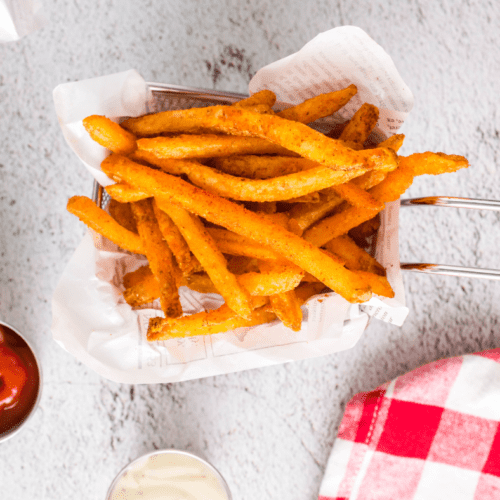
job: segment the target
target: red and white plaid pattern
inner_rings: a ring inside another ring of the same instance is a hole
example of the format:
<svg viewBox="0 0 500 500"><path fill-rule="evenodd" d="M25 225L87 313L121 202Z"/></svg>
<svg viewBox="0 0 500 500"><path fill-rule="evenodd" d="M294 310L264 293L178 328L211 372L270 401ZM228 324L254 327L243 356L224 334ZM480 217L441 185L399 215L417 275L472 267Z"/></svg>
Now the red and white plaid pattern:
<svg viewBox="0 0 500 500"><path fill-rule="evenodd" d="M319 500L444 500L496 500L500 499L500 348L480 353L442 360L430 363L381 386L373 391L357 394L348 404L329 460L320 492Z"/></svg>

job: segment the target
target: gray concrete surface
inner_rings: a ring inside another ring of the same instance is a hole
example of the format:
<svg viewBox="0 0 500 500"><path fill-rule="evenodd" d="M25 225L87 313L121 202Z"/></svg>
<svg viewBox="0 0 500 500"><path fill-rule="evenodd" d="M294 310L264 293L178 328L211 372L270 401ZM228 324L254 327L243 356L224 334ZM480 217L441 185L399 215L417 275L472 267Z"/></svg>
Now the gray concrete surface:
<svg viewBox="0 0 500 500"><path fill-rule="evenodd" d="M41 406L27 429L14 440L0 445L0 497L5 500L102 499L112 478L129 460L157 448L174 447L200 453L215 464L230 483L235 499L315 499L346 402L358 391L370 389L427 361L500 346L500 283L453 278L404 275L410 315L402 329L374 321L355 349L323 358L173 385L127 386L103 380L58 347L49 335L51 294L66 263L83 234L85 228L64 210L68 196L91 193L92 180L64 143L53 109L51 90L58 84L136 67L148 80L245 92L250 76L261 66L295 51L318 33L339 25L359 25L388 51L415 96L415 107L403 130L407 137L402 153L430 150L467 155L472 166L468 171L445 177L417 179L408 195L451 195L499 199L500 113L499 5L494 1L410 0L406 1L362 0L333 0L272 2L268 0L201 2L195 0L147 1L117 0L43 1L51 24L17 43L0 45L0 318L22 330L38 349L46 376ZM435 208L405 209L401 222L401 253L403 261L426 261L499 268L500 229L499 214Z"/></svg>

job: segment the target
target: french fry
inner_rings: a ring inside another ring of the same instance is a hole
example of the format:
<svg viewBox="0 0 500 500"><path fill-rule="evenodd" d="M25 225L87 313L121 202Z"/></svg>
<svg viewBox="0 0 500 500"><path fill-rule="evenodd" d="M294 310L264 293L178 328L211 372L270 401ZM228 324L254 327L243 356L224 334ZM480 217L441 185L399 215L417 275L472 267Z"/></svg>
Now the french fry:
<svg viewBox="0 0 500 500"><path fill-rule="evenodd" d="M302 312L301 307L296 295L295 290L290 290L290 291L270 296L270 303L273 311L276 315L283 323L287 327L295 331L300 331L302 320Z"/></svg>
<svg viewBox="0 0 500 500"><path fill-rule="evenodd" d="M251 137L241 137L235 139L235 137L209 134L203 135L181 135L173 137L160 137L139 139L137 143L140 151L139 155L146 157L143 152L153 155L160 159L181 159L192 158L223 157L235 155L258 154L272 154L289 155L293 153L280 146L259 138ZM155 164L157 163L154 159L151 163Z"/></svg>
<svg viewBox="0 0 500 500"><path fill-rule="evenodd" d="M131 133L124 129L118 124L103 116L93 115L83 119L83 125L93 140L113 152L121 154L128 154L133 152L136 148L136 137Z"/></svg>
<svg viewBox="0 0 500 500"><path fill-rule="evenodd" d="M369 244L369 239L376 234L381 224L381 218L379 212L376 216L362 223L358 226L350 230L349 230L348 234L355 242L358 246L363 247L367 247Z"/></svg>
<svg viewBox="0 0 500 500"><path fill-rule="evenodd" d="M222 253L237 256L243 256L256 259L267 260L279 260L280 256L272 250L261 245L246 237L224 229L207 227L207 230L215 241Z"/></svg>
<svg viewBox="0 0 500 500"><path fill-rule="evenodd" d="M112 155L103 161L101 167L105 173L118 181L123 181L166 202L173 202L213 223L254 240L258 243L269 247L314 276L348 300L358 302L368 300L371 294L369 288L353 273L341 266L318 249L301 238L278 225L270 223L260 216L247 210L240 206L227 200L207 193L191 185L180 179L135 163L122 156Z"/></svg>
<svg viewBox="0 0 500 500"><path fill-rule="evenodd" d="M276 97L275 93L269 90L265 89L254 94L248 98L244 99L233 104L236 107L249 107L261 104L264 104L270 107L274 105L276 101Z"/></svg>
<svg viewBox="0 0 500 500"><path fill-rule="evenodd" d="M276 317L274 313L265 311L265 306L252 311L250 319L245 319L237 315L225 304L218 309L207 312L202 312L176 319L152 318L150 319L147 337L149 341L166 340L173 338L203 335L209 335L226 332L241 327L255 326L273 321Z"/></svg>
<svg viewBox="0 0 500 500"><path fill-rule="evenodd" d="M427 174L432 175L454 172L462 168L467 168L469 165L468 160L462 156L456 155L447 155L443 153L437 153L427 152L425 153L416 153L406 157L400 157L399 160L400 165L408 168L412 168L415 176Z"/></svg>
<svg viewBox="0 0 500 500"><path fill-rule="evenodd" d="M357 93L357 89L355 85L350 85L347 88L328 93L321 94L305 101L297 105L284 110L278 113L279 116L286 119L303 123L309 123L321 118L329 116L340 109Z"/></svg>
<svg viewBox="0 0 500 500"><path fill-rule="evenodd" d="M94 202L88 198L83 196L74 196L67 202L67 210L76 216L89 227L125 250L135 253L143 254L144 252L142 243L140 237L122 226L106 212L100 208L96 206Z"/></svg>
<svg viewBox="0 0 500 500"><path fill-rule="evenodd" d="M367 271L381 276L385 276L385 270L382 265L377 262L371 255L362 249L348 236L344 235L330 240L325 244L325 248L345 261L345 265L348 269L355 270Z"/></svg>
<svg viewBox="0 0 500 500"><path fill-rule="evenodd" d="M395 134L384 141L378 144L378 147L383 147L390 148L396 152L397 153L403 144L403 142L405 138L404 134Z"/></svg>
<svg viewBox="0 0 500 500"><path fill-rule="evenodd" d="M342 141L332 139L299 122L294 122L272 115L259 114L245 108L238 108L230 106L215 106L211 108L201 108L204 112L199 114L198 126L218 132L227 133L231 135L252 137L264 139L276 145L298 154L305 158L339 170L348 170L358 168L364 168L371 169L377 167L396 164L396 156L393 150L386 148L378 148L362 151L356 151L344 145ZM177 138L156 137L139 139L137 143L138 149L152 152L159 157L173 157L171 145ZM207 151L196 142L188 146L192 138L183 136L184 147L181 142L178 148L190 155L208 156ZM220 146L209 148L215 152L211 156L228 156L232 154L243 154L234 149L229 143L222 151ZM141 119L137 118L135 124L141 124ZM160 125L158 132L165 132ZM217 136L212 136L212 142L216 140ZM145 120L153 115L147 115Z"/></svg>
<svg viewBox="0 0 500 500"><path fill-rule="evenodd" d="M209 276L215 287L225 300L227 304L237 315L250 320L251 310L248 293L239 285L235 276L228 271L226 260L212 238L198 218L183 208L169 203L160 198L155 200L159 208L167 213L176 225L192 251Z"/></svg>
<svg viewBox="0 0 500 500"><path fill-rule="evenodd" d="M129 288L142 281L147 277L152 274L149 265L144 265L133 271L126 273L123 277L123 285L125 288Z"/></svg>
<svg viewBox="0 0 500 500"><path fill-rule="evenodd" d="M358 276L364 278L369 284L372 291L377 295L390 298L393 298L395 294L386 277L375 274L365 271L357 271Z"/></svg>
<svg viewBox="0 0 500 500"><path fill-rule="evenodd" d="M348 207L338 213L324 219L304 232L303 236L305 240L317 246L322 246L331 239L345 234L351 229L374 217L381 210L352 207ZM384 203L398 199L411 184L414 176L414 172L411 165L400 165L400 167L389 173L384 181L372 188L369 192L374 198Z"/></svg>
<svg viewBox="0 0 500 500"><path fill-rule="evenodd" d="M377 107L367 103L364 103L356 112L347 124L340 136L340 140L351 141L362 145L367 139L373 129L376 125L379 117L379 111Z"/></svg>
<svg viewBox="0 0 500 500"><path fill-rule="evenodd" d="M200 165L186 173L192 183L210 192L226 198L245 201L282 201L310 194L319 190L344 183L353 178L365 173L367 169L341 170L333 170L322 165L311 169L270 179L260 180L245 179L218 172L210 167Z"/></svg>
<svg viewBox="0 0 500 500"><path fill-rule="evenodd" d="M340 185L334 186L336 192L341 198L345 200L351 205L357 207L362 207L373 210L382 210L385 204L376 199L363 189L354 184L346 183Z"/></svg>
<svg viewBox="0 0 500 500"><path fill-rule="evenodd" d="M283 156L269 156L246 155L242 156L235 156L215 158L212 165L217 169L225 173L239 177L243 177L251 179L267 179L286 175L317 167L318 163L303 158L299 158Z"/></svg>
<svg viewBox="0 0 500 500"><path fill-rule="evenodd" d="M176 272L174 266L173 257L168 246L164 240L158 226L150 200L143 200L132 204L132 209L136 220L140 238L152 272L159 286L161 307L166 317L178 317L182 315L182 309L179 297L176 280Z"/></svg>
<svg viewBox="0 0 500 500"><path fill-rule="evenodd" d="M330 192L321 196L321 203L300 204L296 205L288 212L291 218L295 220L299 228L304 231L318 221L333 211L337 207L343 203L343 200L335 191L331 190Z"/></svg>
<svg viewBox="0 0 500 500"><path fill-rule="evenodd" d="M177 227L171 219L164 211L159 209L157 203L153 200L153 208L160 230L172 253L183 275L186 276L192 274L196 268L198 264L197 260L192 255L188 245Z"/></svg>
<svg viewBox="0 0 500 500"><path fill-rule="evenodd" d="M142 272L143 275L140 280L126 287L123 293L125 301L132 307L138 307L151 302L160 297L160 285L148 266L143 266L150 272Z"/></svg>
<svg viewBox="0 0 500 500"><path fill-rule="evenodd" d="M132 232L137 233L137 228L130 204L131 203L120 203L115 200L111 199L107 207L110 215L122 226Z"/></svg>

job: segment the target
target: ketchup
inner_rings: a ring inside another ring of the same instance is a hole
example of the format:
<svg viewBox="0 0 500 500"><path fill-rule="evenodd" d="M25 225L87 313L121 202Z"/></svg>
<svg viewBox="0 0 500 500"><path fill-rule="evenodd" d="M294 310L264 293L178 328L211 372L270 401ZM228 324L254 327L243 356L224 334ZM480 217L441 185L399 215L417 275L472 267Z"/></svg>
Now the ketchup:
<svg viewBox="0 0 500 500"><path fill-rule="evenodd" d="M20 336L8 327L0 324L0 437L19 427L28 416L36 403L40 384L38 366L32 350Z"/></svg>

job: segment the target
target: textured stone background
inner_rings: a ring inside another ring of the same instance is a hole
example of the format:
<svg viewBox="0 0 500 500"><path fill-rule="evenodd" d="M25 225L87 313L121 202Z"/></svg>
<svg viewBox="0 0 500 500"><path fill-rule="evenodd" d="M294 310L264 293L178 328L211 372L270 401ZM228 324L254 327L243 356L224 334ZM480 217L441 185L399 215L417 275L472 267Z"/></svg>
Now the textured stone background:
<svg viewBox="0 0 500 500"><path fill-rule="evenodd" d="M467 172L436 178L419 178L409 192L410 196L442 194L500 199L497 168L500 152L500 53L498 49L500 9L496 1L409 0L405 1L365 0L332 0L273 2L268 0L200 2L194 0L148 1L114 0L43 1L51 24L26 39L0 47L0 318L18 327L36 345L43 364L45 380L43 398L35 418L20 436L0 446L0 484L2 500L101 499L117 471L130 460L155 448L175 447L202 454L217 466L230 483L235 499L315 499L346 402L358 391L370 389L421 364L449 356L500 346L500 283L408 274L404 277L411 315L402 329L374 322L354 349L324 358L173 385L125 386L103 380L64 352L50 339L51 296L61 272L85 231L65 210L66 199L73 194L91 194L92 180L63 141L53 109L51 90L59 83L135 68L148 80L245 92L250 76L260 67L297 50L318 33L340 25L358 25L386 49L415 96L415 107L403 130L407 137L402 153L431 150L467 155L472 166ZM424 261L499 268L500 214L433 208L405 209L401 222L401 253L403 261Z"/></svg>

